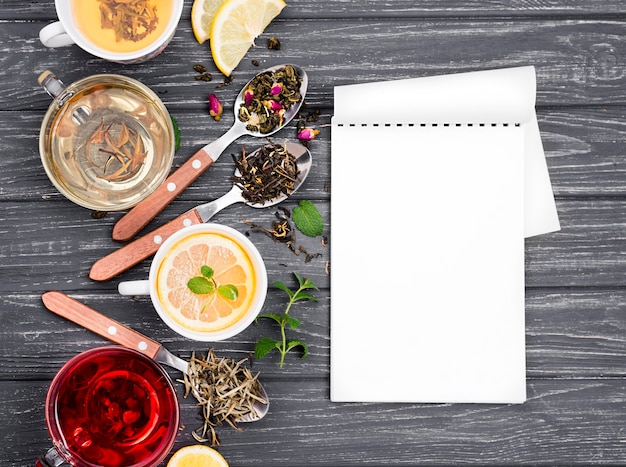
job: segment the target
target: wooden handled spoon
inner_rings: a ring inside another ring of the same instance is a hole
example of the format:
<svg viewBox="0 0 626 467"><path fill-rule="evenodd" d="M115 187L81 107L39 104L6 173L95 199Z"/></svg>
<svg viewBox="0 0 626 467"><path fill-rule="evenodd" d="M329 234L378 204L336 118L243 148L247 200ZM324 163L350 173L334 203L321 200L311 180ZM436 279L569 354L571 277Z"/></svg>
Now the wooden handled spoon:
<svg viewBox="0 0 626 467"><path fill-rule="evenodd" d="M292 105L285 111L282 124L267 132L247 130L247 123L240 120L238 116L240 104L246 101L245 94L246 90L254 78L244 86L236 98L234 108L235 120L231 128L217 140L203 147L175 171L149 196L139 203L117 221L113 229L112 238L118 241L126 241L132 238L218 159L226 147L242 135L248 135L258 137L266 137L276 132L282 128L297 115L304 100L308 84L308 78L304 70L294 65L278 65L260 72L256 77L264 73L273 72L289 66L293 67L301 78L300 91L300 100Z"/></svg>
<svg viewBox="0 0 626 467"><path fill-rule="evenodd" d="M46 308L54 313L67 319L113 342L142 353L162 365L166 365L179 370L184 374L188 374L189 364L188 362L173 354L159 343L124 325L106 316L59 291L47 291L42 296L42 300ZM264 387L259 383L260 392L259 397L266 402L254 401L254 411L242 416L236 420L239 422L249 422L258 420L266 415L269 409L269 403Z"/></svg>
<svg viewBox="0 0 626 467"><path fill-rule="evenodd" d="M233 203L242 202L254 208L266 208L277 204L287 199L288 195L282 195L264 203L253 203L246 201L242 194L242 190L234 184L232 189L227 193L214 201L197 206L152 232L141 237L96 261L92 266L89 275L92 280L99 281L106 281L127 270L141 261L156 253L161 244L174 233L187 226L208 222L215 214ZM302 144L287 143L287 151L296 158L299 173L291 193L295 192L304 182L310 170L312 163L311 153Z"/></svg>

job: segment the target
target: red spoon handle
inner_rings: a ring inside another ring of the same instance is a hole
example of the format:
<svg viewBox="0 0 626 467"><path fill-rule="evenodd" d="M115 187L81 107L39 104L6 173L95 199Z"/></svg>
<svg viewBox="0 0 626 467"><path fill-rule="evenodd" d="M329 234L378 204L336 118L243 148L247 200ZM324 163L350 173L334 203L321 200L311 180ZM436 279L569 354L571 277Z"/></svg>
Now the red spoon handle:
<svg viewBox="0 0 626 467"><path fill-rule="evenodd" d="M153 193L133 207L130 211L118 220L113 229L112 238L117 241L126 241L132 238L167 206L173 200L190 185L206 170L212 165L214 161L203 147L170 175Z"/></svg>
<svg viewBox="0 0 626 467"><path fill-rule="evenodd" d="M178 231L187 226L195 224L199 224L203 222L196 210L192 209L157 229L141 237L96 261L92 266L89 275L92 280L99 281L107 281L142 261L155 253L163 242L173 234Z"/></svg>
<svg viewBox="0 0 626 467"><path fill-rule="evenodd" d="M42 294L42 301L49 310L109 340L125 347L139 351L153 360L160 349L161 344L137 332L70 297L58 291L49 291Z"/></svg>

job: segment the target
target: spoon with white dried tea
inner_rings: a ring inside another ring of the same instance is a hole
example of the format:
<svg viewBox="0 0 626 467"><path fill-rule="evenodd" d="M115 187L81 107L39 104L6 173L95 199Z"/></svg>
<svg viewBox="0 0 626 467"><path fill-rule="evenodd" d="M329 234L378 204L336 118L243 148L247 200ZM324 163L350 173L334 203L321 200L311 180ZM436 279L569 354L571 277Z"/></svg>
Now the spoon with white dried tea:
<svg viewBox="0 0 626 467"><path fill-rule="evenodd" d="M234 427L239 423L251 422L262 419L269 411L269 402L266 391L258 380L247 367L242 366L242 362L235 362L230 359L217 358L211 353L211 363L215 366L208 372L203 369L208 365L209 359L203 361L194 357L188 362L174 355L159 343L124 325L108 317L59 291L49 291L42 294L42 301L47 309L113 342L142 353L160 364L170 366L183 372L186 392L190 391L203 407L206 420L210 415L214 427L223 421ZM228 389L228 396L219 398L213 394L217 380L212 376L221 376L220 384Z"/></svg>
<svg viewBox="0 0 626 467"><path fill-rule="evenodd" d="M266 137L280 130L297 115L304 100L308 84L308 78L304 70L297 66L288 64L274 66L255 75L241 90L235 100L234 110L235 120L231 128L217 140L203 147L177 169L151 194L118 220L113 229L112 238L118 241L126 241L132 238L206 170L213 164L227 147L240 136L247 135L258 137Z"/></svg>
<svg viewBox="0 0 626 467"><path fill-rule="evenodd" d="M312 165L312 157L307 148L300 144L287 142L283 145L268 144L249 154L244 153L236 162L237 168L232 189L217 200L197 206L157 229L141 237L96 261L92 266L89 276L92 280L101 281L109 280L154 254L162 243L173 234L184 227L207 222L217 213L226 207L238 202L243 202L248 206L255 208L266 208L282 202L299 189L307 177ZM259 176L264 171L267 175Z"/></svg>

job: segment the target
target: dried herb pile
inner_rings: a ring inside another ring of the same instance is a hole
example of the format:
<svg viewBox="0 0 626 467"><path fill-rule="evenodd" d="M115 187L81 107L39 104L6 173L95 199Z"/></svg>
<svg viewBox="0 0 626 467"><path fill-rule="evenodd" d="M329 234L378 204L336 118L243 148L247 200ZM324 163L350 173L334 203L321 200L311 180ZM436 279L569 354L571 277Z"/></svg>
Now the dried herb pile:
<svg viewBox="0 0 626 467"><path fill-rule="evenodd" d="M286 150L286 146L274 144L270 142L251 154L247 154L244 147L239 158L234 158L238 172L234 177L233 182L242 189L242 195L250 203L261 204L291 193L294 188L299 171L296 158Z"/></svg>
<svg viewBox="0 0 626 467"><path fill-rule="evenodd" d="M185 398L191 392L197 400L202 409L204 424L192 433L193 437L199 442L209 442L213 445L220 445L215 428L225 423L238 430L237 420L245 415L256 414L254 407L255 402L266 404L266 400L262 398L258 375L253 375L250 369L244 365L249 359L243 359L239 361L229 358L216 358L214 352L211 348L205 358L197 358L193 355L189 362L188 374L184 374Z"/></svg>
<svg viewBox="0 0 626 467"><path fill-rule="evenodd" d="M155 6L151 4L150 0L99 0L100 4L101 20L101 25L103 29L113 29L115 33L116 41L127 40L135 42L141 40L156 29L158 19Z"/></svg>
<svg viewBox="0 0 626 467"><path fill-rule="evenodd" d="M246 128L250 131L258 131L262 133L268 133L284 123L284 114L292 105L302 100L300 89L302 78L296 69L291 64L277 70L261 73L254 78L244 92L244 101L239 107L238 117L241 121L247 123Z"/></svg>

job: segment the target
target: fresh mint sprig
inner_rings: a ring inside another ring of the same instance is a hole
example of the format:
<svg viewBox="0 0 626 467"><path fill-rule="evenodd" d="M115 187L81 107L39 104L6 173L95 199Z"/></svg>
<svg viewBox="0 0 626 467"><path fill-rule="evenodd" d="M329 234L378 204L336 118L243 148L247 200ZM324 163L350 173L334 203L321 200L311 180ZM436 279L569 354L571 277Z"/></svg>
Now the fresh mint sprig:
<svg viewBox="0 0 626 467"><path fill-rule="evenodd" d="M301 322L289 314L292 306L296 301L307 300L318 301L316 297L307 292L309 290L319 290L315 284L309 279L303 278L295 272L294 273L300 287L294 292L281 282L275 282L274 286L283 291L289 296L289 301L282 315L272 313L264 314L260 314L257 318L267 318L273 320L280 326L281 334L281 340L276 340L266 337L261 338L255 345L255 356L260 359L264 357L275 349L279 351L281 355L279 365L281 369L284 364L285 357L290 350L301 347L303 351L302 360L308 355L308 346L302 341L298 339L287 339L286 334L286 328L288 325L291 330L295 330L300 326Z"/></svg>

